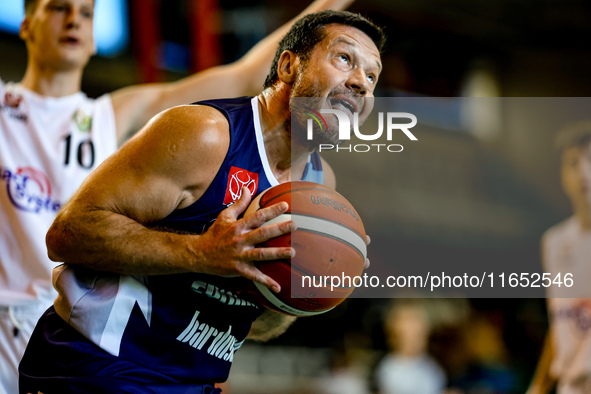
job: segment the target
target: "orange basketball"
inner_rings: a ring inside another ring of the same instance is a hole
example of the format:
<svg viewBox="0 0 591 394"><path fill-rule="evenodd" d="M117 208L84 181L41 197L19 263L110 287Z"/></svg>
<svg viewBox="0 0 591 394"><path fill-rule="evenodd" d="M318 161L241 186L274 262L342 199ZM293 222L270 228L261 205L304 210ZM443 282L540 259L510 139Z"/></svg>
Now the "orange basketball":
<svg viewBox="0 0 591 394"><path fill-rule="evenodd" d="M325 186L310 182L299 181L280 184L260 194L251 204L246 213L284 201L290 205L287 212L268 222L264 225L291 220L296 223L297 229L291 233L272 239L259 246L275 247L292 246L296 252L295 257L289 259L255 263L261 271L275 280L281 285L281 292L277 294L256 282L252 293L258 302L271 309L295 316L306 316L324 313L344 301L354 291L353 278L362 275L367 254L365 229L360 217L350 202L337 192ZM337 287L335 277L342 279Z"/></svg>

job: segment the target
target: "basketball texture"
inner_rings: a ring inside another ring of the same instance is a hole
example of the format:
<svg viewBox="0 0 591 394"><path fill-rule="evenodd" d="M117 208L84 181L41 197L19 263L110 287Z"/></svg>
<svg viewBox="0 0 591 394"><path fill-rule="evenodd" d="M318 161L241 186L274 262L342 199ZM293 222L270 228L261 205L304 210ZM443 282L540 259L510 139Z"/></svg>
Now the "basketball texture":
<svg viewBox="0 0 591 394"><path fill-rule="evenodd" d="M295 316L309 316L326 312L345 300L354 291L353 278L362 275L367 254L365 229L360 217L350 202L337 192L325 186L310 182L296 181L277 185L260 194L251 204L246 213L284 201L290 205L287 212L264 225L291 220L296 223L297 229L289 234L274 238L258 246L269 247L279 247L292 246L296 252L295 257L283 260L256 262L257 266L262 272L276 280L281 286L281 292L277 294L260 284L254 283L252 294L258 302L271 309ZM338 282L334 277L339 277L338 286L334 286Z"/></svg>

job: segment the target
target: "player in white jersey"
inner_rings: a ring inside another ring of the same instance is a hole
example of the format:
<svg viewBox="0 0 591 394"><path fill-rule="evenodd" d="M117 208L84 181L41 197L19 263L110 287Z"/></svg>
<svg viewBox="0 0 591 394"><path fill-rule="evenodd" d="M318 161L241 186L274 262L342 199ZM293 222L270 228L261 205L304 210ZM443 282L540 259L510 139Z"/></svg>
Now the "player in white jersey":
<svg viewBox="0 0 591 394"><path fill-rule="evenodd" d="M94 0L25 0L25 18L21 24L20 35L27 45L28 61L24 79L18 84L0 82L0 347L0 394L16 392L17 366L37 319L51 304L55 295L51 285L51 270L56 265L48 259L45 244L45 234L59 209L93 169L116 149L118 143L157 113L169 107L204 99L252 94L259 91L272 60L277 43L290 27L288 23L270 35L235 63L206 70L174 83L137 85L116 91L93 101L80 92L82 72L95 48L92 32ZM316 0L300 15L328 8L345 8L353 0Z"/></svg>
<svg viewBox="0 0 591 394"><path fill-rule="evenodd" d="M0 224L0 353L0 393L16 393L16 368L38 317L51 305L54 295L50 280L53 266L49 261L44 243L45 234L65 200L97 165L116 149L115 127L112 105L108 95L93 101L80 92L62 97L46 98L19 85L0 83Z"/></svg>
<svg viewBox="0 0 591 394"><path fill-rule="evenodd" d="M561 170L562 186L571 203L574 215L549 229L542 238L542 254L544 271L550 273L553 279L559 274L571 273L574 279L587 282L591 274L591 122L576 124L564 130L559 136L559 145L562 151L562 163ZM578 394L591 393L591 290L587 289L573 291L573 289L553 287L549 288L547 300L550 318L550 329L539 364L528 394L546 393L557 383L557 394Z"/></svg>

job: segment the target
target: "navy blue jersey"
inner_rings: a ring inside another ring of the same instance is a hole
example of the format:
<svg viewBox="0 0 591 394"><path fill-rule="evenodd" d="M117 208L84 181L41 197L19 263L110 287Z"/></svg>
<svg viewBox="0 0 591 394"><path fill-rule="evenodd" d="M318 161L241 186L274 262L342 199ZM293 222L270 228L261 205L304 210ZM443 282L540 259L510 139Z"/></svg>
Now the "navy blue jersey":
<svg viewBox="0 0 591 394"><path fill-rule="evenodd" d="M222 210L239 198L243 186L249 187L253 197L270 187L278 184L267 160L260 123L257 99L243 98L203 101L198 104L211 106L221 111L227 117L230 127L230 147L223 163L214 180L206 192L197 202L186 208L177 210L161 221L156 225L199 233L204 232L213 222ZM316 150L309 158L302 180L319 183L323 183L322 163Z"/></svg>
<svg viewBox="0 0 591 394"><path fill-rule="evenodd" d="M55 349L52 363L61 365L64 370L58 373L79 376L115 376L133 380L135 375L126 376L130 363L143 371L148 378L142 378L146 384L166 384L168 379L178 384L213 384L227 379L234 353L246 338L252 323L264 310L244 293L248 281L243 278L226 278L202 274L185 274L154 276L129 276L95 271L78 266L61 265L54 272L54 284L59 293L54 306L61 319L56 319L52 311L41 320L44 332L35 334L21 367L21 378L26 375L31 380L40 376L47 376L47 357L40 357L41 349L46 355L53 347L68 346L68 356L61 357L60 349ZM227 154L214 180L201 198L190 206L175 211L154 226L202 234L214 222L220 212L239 198L243 187L248 187L254 196L278 183L272 172L267 160L260 123L257 98L244 98L208 101L198 104L211 106L221 111L229 122L230 144ZM303 180L322 182L322 170L319 156L315 153L310 156ZM72 336L71 342L54 339L58 334L63 336L68 324L82 335ZM94 364L106 358L111 360L110 368L105 372Z"/></svg>

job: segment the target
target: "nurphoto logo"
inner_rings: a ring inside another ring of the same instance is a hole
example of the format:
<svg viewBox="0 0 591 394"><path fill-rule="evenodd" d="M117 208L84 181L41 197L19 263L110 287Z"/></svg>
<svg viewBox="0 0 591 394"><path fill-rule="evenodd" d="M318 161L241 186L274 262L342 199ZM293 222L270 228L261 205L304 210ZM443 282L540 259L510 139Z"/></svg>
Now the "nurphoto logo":
<svg viewBox="0 0 591 394"><path fill-rule="evenodd" d="M309 107L305 107L305 114L311 117L307 121L307 140L313 140L313 130L315 122L321 130L328 130L328 125L322 114L331 114L336 116L338 123L338 138L341 143L352 139L351 130L359 140L366 141L375 141L381 138L384 133L384 114L386 114L386 141L391 142L395 131L401 131L412 141L418 141L417 137L409 130L417 124L417 119L415 115L405 112L378 112L378 130L373 134L362 134L359 128L359 112L353 112L353 127L351 127L350 115L343 111L335 109L321 109L317 111ZM330 144L319 144L318 149L319 151L336 149L337 152L343 151L352 152L364 152L375 151L380 152L382 149L389 152L402 152L403 146L399 144L371 143L373 144L357 144L345 146ZM411 121L407 123L399 123L400 119L406 119Z"/></svg>

